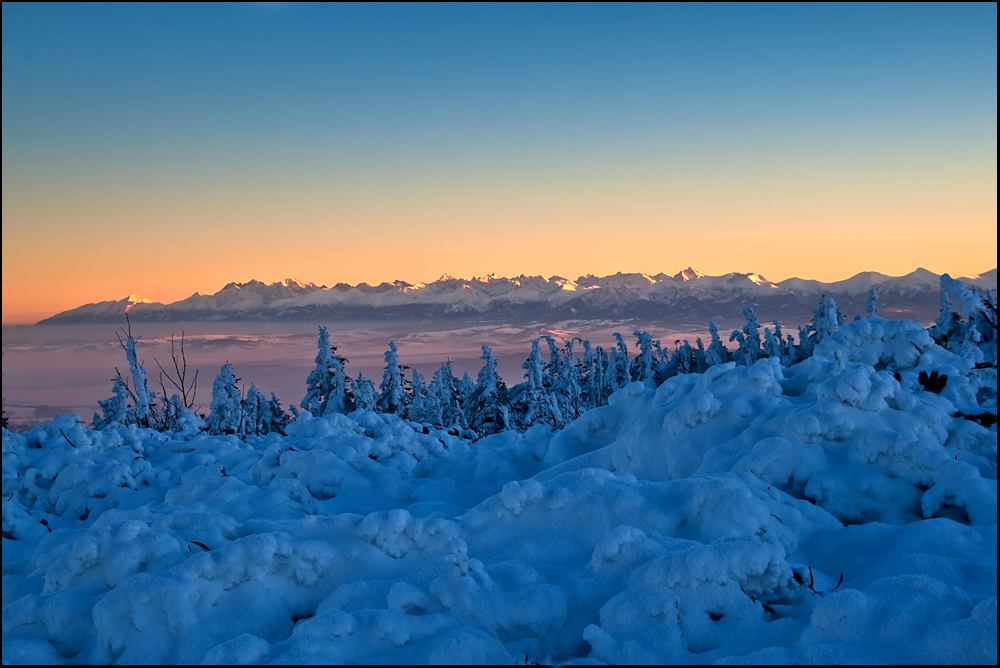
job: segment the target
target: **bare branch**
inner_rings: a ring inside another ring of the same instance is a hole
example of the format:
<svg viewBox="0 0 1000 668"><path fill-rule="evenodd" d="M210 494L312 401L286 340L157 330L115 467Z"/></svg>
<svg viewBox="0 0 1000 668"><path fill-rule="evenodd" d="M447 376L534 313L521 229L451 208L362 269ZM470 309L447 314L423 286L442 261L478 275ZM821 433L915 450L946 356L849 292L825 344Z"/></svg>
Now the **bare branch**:
<svg viewBox="0 0 1000 668"><path fill-rule="evenodd" d="M64 438L72 447L77 448L79 447L66 435L64 430L60 429L60 432Z"/></svg>
<svg viewBox="0 0 1000 668"><path fill-rule="evenodd" d="M155 361L161 372L161 387L163 387L162 377L165 377L180 394L184 406L193 410L197 389L198 370L196 370L190 386L187 381L187 369L184 332L182 331L180 346L180 354L178 356L175 336L171 334L171 358L174 369L174 374L169 373L154 356ZM164 397L166 393L164 388Z"/></svg>

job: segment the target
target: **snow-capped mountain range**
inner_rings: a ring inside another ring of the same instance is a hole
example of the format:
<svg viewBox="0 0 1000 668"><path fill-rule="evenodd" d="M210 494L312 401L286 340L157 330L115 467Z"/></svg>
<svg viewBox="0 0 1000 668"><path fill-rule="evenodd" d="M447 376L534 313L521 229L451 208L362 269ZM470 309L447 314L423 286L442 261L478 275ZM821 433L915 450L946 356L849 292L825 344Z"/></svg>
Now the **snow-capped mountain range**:
<svg viewBox="0 0 1000 668"><path fill-rule="evenodd" d="M900 278L873 272L860 273L846 280L828 283L796 278L773 283L757 273L734 273L711 277L689 268L674 274L619 273L602 277L588 275L572 280L560 277L524 276L509 278L494 275L464 279L445 275L432 283L387 282L374 286L363 283L355 286L342 283L327 287L290 279L271 284L256 281L229 284L211 296L198 293L168 305L132 295L122 300L89 304L55 315L39 324L120 323L126 310L134 321L245 321L338 320L448 321L521 323L572 320L632 320L650 322L705 323L712 318L720 324L739 319L743 306L753 306L762 319L796 320L809 317L820 296L833 296L849 316L862 311L870 288L875 286L880 296L880 308L895 315L925 319L936 314L939 303L939 275L921 268ZM987 291L997 289L996 268L983 274L962 278L966 283Z"/></svg>

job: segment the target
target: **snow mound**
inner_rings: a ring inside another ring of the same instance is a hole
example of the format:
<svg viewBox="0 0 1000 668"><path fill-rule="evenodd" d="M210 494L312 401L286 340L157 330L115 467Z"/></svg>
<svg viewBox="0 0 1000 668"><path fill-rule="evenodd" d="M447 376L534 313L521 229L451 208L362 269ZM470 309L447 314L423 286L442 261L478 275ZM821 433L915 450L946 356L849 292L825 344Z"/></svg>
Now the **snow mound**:
<svg viewBox="0 0 1000 668"><path fill-rule="evenodd" d="M671 377L655 389L635 381L554 435L545 425L471 441L386 414L365 411L315 418L305 412L282 434L249 437L167 434L132 427L90 431L74 416L61 417L21 435L3 431L3 655L5 663L551 663L996 662L997 429L966 417L996 410L996 375L937 345L921 327L873 317L840 327L820 342L811 358L786 369L774 358ZM927 372L947 374L947 384L928 388Z"/></svg>

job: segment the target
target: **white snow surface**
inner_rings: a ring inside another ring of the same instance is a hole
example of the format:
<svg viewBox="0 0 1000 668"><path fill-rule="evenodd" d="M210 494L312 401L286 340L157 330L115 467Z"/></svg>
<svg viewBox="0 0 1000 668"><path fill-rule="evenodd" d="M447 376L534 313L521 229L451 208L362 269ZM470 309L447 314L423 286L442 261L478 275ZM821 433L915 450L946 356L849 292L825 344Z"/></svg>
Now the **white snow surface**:
<svg viewBox="0 0 1000 668"><path fill-rule="evenodd" d="M785 369L772 359L672 378L655 390L634 382L554 436L544 427L489 436L474 443L388 415L364 412L315 418L305 413L282 435L242 441L232 436L162 434L140 429L89 431L76 416L61 417L21 435L3 431L3 663L775 663L997 663L997 432L953 414L996 410L996 369L981 369L933 344L920 325L874 319L852 323L824 340L810 360ZM921 390L916 375L929 368L950 375L941 395Z"/></svg>

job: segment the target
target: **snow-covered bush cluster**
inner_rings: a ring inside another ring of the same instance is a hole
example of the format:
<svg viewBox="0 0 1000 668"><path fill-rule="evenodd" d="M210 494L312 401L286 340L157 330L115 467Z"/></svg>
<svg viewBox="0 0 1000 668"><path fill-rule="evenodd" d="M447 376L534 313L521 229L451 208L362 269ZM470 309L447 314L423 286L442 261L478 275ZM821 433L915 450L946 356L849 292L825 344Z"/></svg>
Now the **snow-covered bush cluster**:
<svg viewBox="0 0 1000 668"><path fill-rule="evenodd" d="M301 407L316 417L366 410L395 415L434 427L458 430L467 437L477 438L509 430L523 432L540 423L558 431L590 409L605 406L613 393L636 381L654 389L673 376L707 371L710 367L732 361L745 367L763 358L776 359L787 368L810 358L815 348L846 324L844 316L832 298L823 297L810 325L798 328L798 342L792 334L784 335L779 321L762 328L752 307L743 310L747 323L728 338L737 345L732 351L724 345L715 322L708 325L711 337L707 350L700 338L693 347L688 341L676 341L674 351L668 351L646 331L635 331L637 354L631 358L624 336L615 333L616 345L608 350L581 339L569 340L561 348L551 336L544 337L548 358L543 355L541 340L536 340L524 365L525 381L509 388L497 372L497 362L488 346L482 346L483 367L474 381L468 373L460 380L454 377L450 363L443 363L427 386L416 368L407 380L394 342L389 342L382 382L378 388L361 374L352 379L346 372L347 361L331 343L327 329L320 326L315 367L308 377ZM161 394L158 398L149 386L144 367L137 361L135 340L128 331L124 344L133 382L117 377L111 398L100 402L103 414L94 416L93 426L98 429L132 424L191 434L205 428L210 434L262 435L283 430L298 413L294 405L287 414L274 394L268 399L253 385L244 394L230 364L224 364L213 385L210 413L204 423L195 415L187 393L168 398L161 366ZM993 293L982 294L945 274L941 279L942 294L941 314L930 332L934 342L982 366L996 365L996 305ZM867 318L876 328L881 319L876 316L878 295L872 287L867 304ZM872 363L886 369L891 363L880 360ZM174 359L178 380L184 374ZM178 389L185 389L184 382L173 382ZM952 300L961 312L952 311Z"/></svg>
<svg viewBox="0 0 1000 668"><path fill-rule="evenodd" d="M235 375L219 374L207 420L181 409L175 428L164 429L156 417L141 426L134 385L94 430L68 415L16 435L3 429L3 661L8 662L402 663L677 662L957 662L996 663L997 380L994 300L948 288L963 314L941 319L930 332L915 322L885 320L874 313L846 324L833 303L824 303L797 343L758 325L751 310L731 353L715 332L709 347L680 345L669 355L641 331L637 358L628 357L623 338L611 353L584 350L589 372L553 343L547 363L537 342L525 366L527 379L518 390L505 388L487 351L478 381L454 379L445 365L426 386L417 374L407 385L393 346L381 386L347 377L343 361L323 338L302 413L275 426L276 413L260 394L235 392Z"/></svg>

